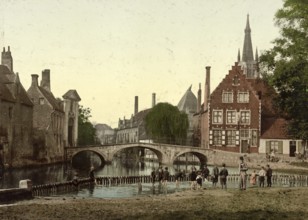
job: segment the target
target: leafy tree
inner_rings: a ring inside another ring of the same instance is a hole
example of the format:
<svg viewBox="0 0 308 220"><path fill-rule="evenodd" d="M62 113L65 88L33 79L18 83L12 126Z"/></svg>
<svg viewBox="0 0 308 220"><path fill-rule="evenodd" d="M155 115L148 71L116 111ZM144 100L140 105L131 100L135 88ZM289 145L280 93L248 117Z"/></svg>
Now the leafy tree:
<svg viewBox="0 0 308 220"><path fill-rule="evenodd" d="M263 54L260 58L262 74L277 91L278 95L274 101L275 105L281 114L289 120L288 128L288 132L291 137L301 139L307 141L308 137L308 53L308 5L307 0L284 0L283 8L278 10L275 15L276 24L280 29L281 36L273 41L274 47Z"/></svg>
<svg viewBox="0 0 308 220"><path fill-rule="evenodd" d="M147 115L145 119L145 123L147 132L154 140L157 139L162 142L167 143L179 143L186 139L188 127L189 127L188 117L187 114L179 111L178 108L168 103L160 103L155 105Z"/></svg>
<svg viewBox="0 0 308 220"><path fill-rule="evenodd" d="M91 109L89 108L84 108L81 104L79 107L78 126L78 145L82 146L83 145L88 145L95 144L96 136L96 130L92 123L88 120L91 116Z"/></svg>

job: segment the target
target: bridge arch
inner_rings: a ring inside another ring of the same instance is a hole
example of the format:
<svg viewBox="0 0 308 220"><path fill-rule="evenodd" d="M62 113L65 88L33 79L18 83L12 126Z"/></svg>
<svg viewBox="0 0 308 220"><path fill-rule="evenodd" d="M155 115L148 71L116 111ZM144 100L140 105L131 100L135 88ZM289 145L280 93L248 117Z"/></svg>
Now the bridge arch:
<svg viewBox="0 0 308 220"><path fill-rule="evenodd" d="M206 165L208 161L208 157L206 153L205 152L201 152L197 150L192 150L191 149L187 150L181 151L175 154L173 158L171 158L171 162L173 165L175 161L178 157L187 153L190 153L197 157L199 159L201 166Z"/></svg>
<svg viewBox="0 0 308 220"><path fill-rule="evenodd" d="M76 155L86 152L91 152L97 155L100 159L102 163L101 162L102 166L108 159L107 155L100 151L93 149L83 149L85 150L81 150L76 152L72 154L70 163L73 164L73 160Z"/></svg>
<svg viewBox="0 0 308 220"><path fill-rule="evenodd" d="M137 148L148 149L154 152L156 155L158 159L158 160L160 164L163 160L164 156L163 152L162 152L154 147L152 147L149 145L145 145L145 146L141 144L136 144L134 145L130 145L128 146L126 145L122 147L118 147L117 149L113 151L112 155L110 155L110 159L111 159L115 156L114 155L123 150L134 148Z"/></svg>

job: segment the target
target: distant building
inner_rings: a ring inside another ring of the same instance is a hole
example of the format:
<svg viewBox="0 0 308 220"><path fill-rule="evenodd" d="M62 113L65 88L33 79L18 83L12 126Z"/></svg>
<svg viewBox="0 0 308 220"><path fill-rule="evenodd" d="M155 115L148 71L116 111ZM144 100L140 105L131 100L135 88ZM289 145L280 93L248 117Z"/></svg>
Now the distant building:
<svg viewBox="0 0 308 220"><path fill-rule="evenodd" d="M185 141L187 145L192 145L193 143L194 124L193 119L194 121L193 116L197 111L197 99L193 92L191 90L192 86L190 86L183 96L179 102L177 106L180 111L186 113L188 117L189 124L189 128L188 128L186 141Z"/></svg>
<svg viewBox="0 0 308 220"><path fill-rule="evenodd" d="M135 102L134 115L132 115L130 119L125 119L125 116L123 120L119 119L118 126L116 130L116 142L117 144L126 143L135 143L145 141L149 141L149 138L146 132L145 123L145 118L148 113L149 113L150 109L147 109L139 112L138 109L138 96L135 96ZM152 105L155 105L155 94L153 94L152 99Z"/></svg>
<svg viewBox="0 0 308 220"><path fill-rule="evenodd" d="M99 141L102 145L110 144L114 144L115 142L115 130L113 129L109 126L105 124L96 124L95 127L96 131L96 135Z"/></svg>

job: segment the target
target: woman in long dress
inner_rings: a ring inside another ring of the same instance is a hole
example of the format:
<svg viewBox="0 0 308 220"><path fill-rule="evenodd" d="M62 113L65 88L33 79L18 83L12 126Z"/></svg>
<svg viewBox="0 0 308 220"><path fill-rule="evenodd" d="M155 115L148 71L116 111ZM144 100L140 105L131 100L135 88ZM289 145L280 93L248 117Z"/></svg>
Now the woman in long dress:
<svg viewBox="0 0 308 220"><path fill-rule="evenodd" d="M250 184L252 185L256 185L256 178L257 174L256 174L255 170L254 170L251 175L250 178Z"/></svg>

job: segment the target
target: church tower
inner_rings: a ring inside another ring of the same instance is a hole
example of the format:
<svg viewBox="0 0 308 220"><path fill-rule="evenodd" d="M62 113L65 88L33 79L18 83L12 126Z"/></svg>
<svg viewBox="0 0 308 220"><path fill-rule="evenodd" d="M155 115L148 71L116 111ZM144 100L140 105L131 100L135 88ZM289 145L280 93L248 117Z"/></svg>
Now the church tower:
<svg viewBox="0 0 308 220"><path fill-rule="evenodd" d="M7 66L9 70L13 73L13 60L10 49L10 46L8 46L8 51L5 50L5 46L3 49L1 59L1 65L3 65Z"/></svg>
<svg viewBox="0 0 308 220"><path fill-rule="evenodd" d="M258 77L257 64L258 66L257 60L254 60L253 50L251 36L251 30L249 20L249 15L247 15L246 27L244 32L245 32L244 42L242 54L242 58L240 64L244 70L244 74L245 73L247 78L256 78ZM239 61L239 56L240 52L238 52L238 59ZM256 58L257 56L257 50L256 52Z"/></svg>

